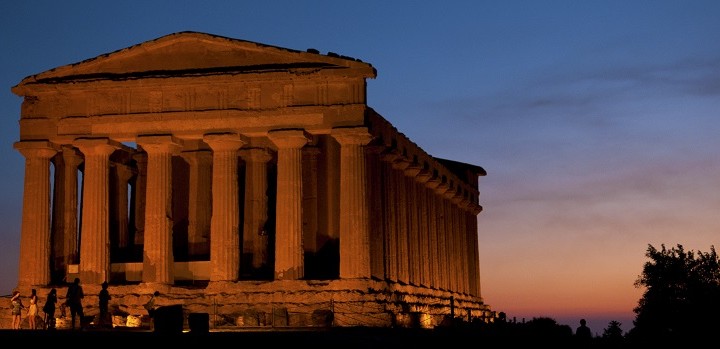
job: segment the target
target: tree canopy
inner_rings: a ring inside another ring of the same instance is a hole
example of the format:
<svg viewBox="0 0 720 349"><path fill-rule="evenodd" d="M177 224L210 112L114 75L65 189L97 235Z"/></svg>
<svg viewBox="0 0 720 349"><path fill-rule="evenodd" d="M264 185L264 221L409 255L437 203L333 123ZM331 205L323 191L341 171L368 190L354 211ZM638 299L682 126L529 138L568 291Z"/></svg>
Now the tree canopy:
<svg viewBox="0 0 720 349"><path fill-rule="evenodd" d="M720 264L714 246L711 247L709 252L687 251L679 244L669 249L662 245L659 250L650 244L645 254L650 260L644 264L643 271L635 282L635 287L644 287L645 291L634 311L636 315L634 327L628 335L635 338L649 338L661 340L665 338L694 338L707 337L720 327Z"/></svg>

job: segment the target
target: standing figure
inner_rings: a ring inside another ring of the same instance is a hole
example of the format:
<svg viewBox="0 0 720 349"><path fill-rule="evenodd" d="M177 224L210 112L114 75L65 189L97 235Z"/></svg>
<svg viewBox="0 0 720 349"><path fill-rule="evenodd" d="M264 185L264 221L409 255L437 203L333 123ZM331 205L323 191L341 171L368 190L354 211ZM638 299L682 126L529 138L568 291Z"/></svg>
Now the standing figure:
<svg viewBox="0 0 720 349"><path fill-rule="evenodd" d="M29 297L28 316L29 328L33 330L37 329L37 325L36 321L38 314L38 297L36 291L36 289L32 289L30 299Z"/></svg>
<svg viewBox="0 0 720 349"><path fill-rule="evenodd" d="M155 321L155 312L159 306L155 303L157 303L157 298L159 297L160 293L159 291L155 291L149 300L144 305L144 307L147 311L151 321L151 323L154 329Z"/></svg>
<svg viewBox="0 0 720 349"><path fill-rule="evenodd" d="M72 329L75 329L76 315L80 319L78 320L80 329L84 328L83 327L83 323L84 313L83 309L82 300L84 296L83 290L80 284L80 278L75 278L73 283L68 288L66 295L66 302L70 309L71 315L71 321Z"/></svg>
<svg viewBox="0 0 720 349"><path fill-rule="evenodd" d="M54 316L56 308L57 296L57 292L55 288L52 288L49 292L47 296L46 301L43 307L43 311L45 315L45 323L46 329L55 329L55 318Z"/></svg>
<svg viewBox="0 0 720 349"><path fill-rule="evenodd" d="M103 326L109 323L108 305L111 298L110 294L108 290L108 282L103 282L101 290L99 294L99 325Z"/></svg>
<svg viewBox="0 0 720 349"><path fill-rule="evenodd" d="M580 326L576 329L576 337L583 341L591 340L592 336L590 328L586 325L586 320L581 318L580 322Z"/></svg>
<svg viewBox="0 0 720 349"><path fill-rule="evenodd" d="M24 307L21 300L20 295L20 291L14 291L11 299L12 311L13 320L12 323L12 329L21 329L21 311Z"/></svg>

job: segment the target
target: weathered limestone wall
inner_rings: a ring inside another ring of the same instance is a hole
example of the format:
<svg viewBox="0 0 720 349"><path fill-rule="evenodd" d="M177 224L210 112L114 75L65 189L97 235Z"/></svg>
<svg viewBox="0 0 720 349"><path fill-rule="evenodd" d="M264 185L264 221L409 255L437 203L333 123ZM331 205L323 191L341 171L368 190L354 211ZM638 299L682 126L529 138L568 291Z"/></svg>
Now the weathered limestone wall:
<svg viewBox="0 0 720 349"><path fill-rule="evenodd" d="M469 313L473 318L486 318L491 316L489 307L479 302L473 297L397 284L391 285L385 282L352 280L312 281L285 280L269 282L257 282L245 281L234 283L220 282L211 284L206 288L172 287L151 288L147 285L109 286L111 297L109 304L110 315L146 317L148 312L142 307L157 289L161 292L157 305L182 305L185 321L190 313L209 313L210 328L265 327L368 326L379 327L424 327L431 328L437 326L452 313L457 317L466 319ZM85 295L83 303L86 316L97 316L99 285L82 285ZM8 311L0 314L0 328L6 329L11 328L11 317ZM58 317L60 313L60 304L64 303L67 288L58 287ZM37 288L40 306L44 305L49 288ZM22 295L29 295L29 290L21 290Z"/></svg>

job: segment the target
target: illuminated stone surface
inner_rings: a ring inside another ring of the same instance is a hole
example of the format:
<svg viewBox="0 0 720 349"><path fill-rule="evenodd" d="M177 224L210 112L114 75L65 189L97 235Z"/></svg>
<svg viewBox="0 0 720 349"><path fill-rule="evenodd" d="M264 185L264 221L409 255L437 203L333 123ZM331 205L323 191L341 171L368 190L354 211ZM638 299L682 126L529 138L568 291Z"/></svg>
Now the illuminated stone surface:
<svg viewBox="0 0 720 349"><path fill-rule="evenodd" d="M181 32L25 78L11 90L23 98L20 119L20 140L13 146L26 157L25 181L18 289L26 295L36 287L42 304L49 288L56 287L62 303L67 281L79 276L87 294L84 302L87 314L97 314L97 294L103 281L110 282L111 312L115 315L146 315L142 305L153 291L161 291L161 304L182 304L185 313L209 313L214 326L380 326L433 327L451 313L463 318L489 316L490 309L481 298L477 245L478 177L486 174L481 167L432 157L366 104L366 79L377 76L372 65L349 57L293 50L194 32ZM10 328L9 314L2 314L0 327Z"/></svg>

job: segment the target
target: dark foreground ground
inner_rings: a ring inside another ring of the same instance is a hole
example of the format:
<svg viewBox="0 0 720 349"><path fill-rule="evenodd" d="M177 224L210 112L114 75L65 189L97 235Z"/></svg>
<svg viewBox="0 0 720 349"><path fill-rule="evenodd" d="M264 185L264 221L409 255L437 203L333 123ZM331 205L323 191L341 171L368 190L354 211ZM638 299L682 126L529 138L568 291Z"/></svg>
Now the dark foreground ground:
<svg viewBox="0 0 720 349"><path fill-rule="evenodd" d="M249 348L258 346L275 348L281 346L293 348L332 348L336 349L365 348L377 349L384 348L436 348L445 349L471 347L504 348L539 346L553 348L586 348L625 347L621 345L607 346L598 342L579 343L573 338L552 338L517 336L489 336L466 330L444 329L437 330L384 328L331 328L327 329L288 329L225 331L210 330L206 332L159 333L146 330L115 329L93 330L0 330L1 343L32 347L41 346L68 348L193 348L208 349L227 346L237 348Z"/></svg>

